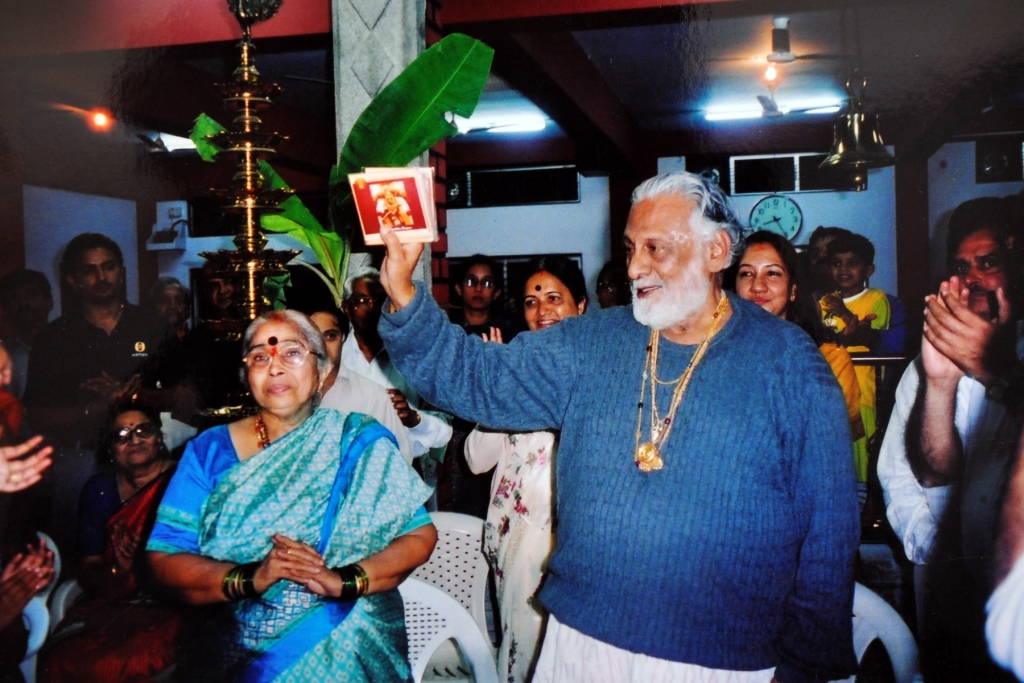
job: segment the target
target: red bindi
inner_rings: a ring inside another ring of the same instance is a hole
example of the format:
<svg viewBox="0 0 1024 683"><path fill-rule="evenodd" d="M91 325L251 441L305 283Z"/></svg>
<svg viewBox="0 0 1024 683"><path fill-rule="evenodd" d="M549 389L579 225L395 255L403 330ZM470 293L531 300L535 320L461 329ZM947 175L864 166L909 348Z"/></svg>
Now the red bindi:
<svg viewBox="0 0 1024 683"><path fill-rule="evenodd" d="M268 343L271 347L269 351L271 356L275 356L278 355L278 350L277 348L278 340L276 336L272 336L268 339Z"/></svg>

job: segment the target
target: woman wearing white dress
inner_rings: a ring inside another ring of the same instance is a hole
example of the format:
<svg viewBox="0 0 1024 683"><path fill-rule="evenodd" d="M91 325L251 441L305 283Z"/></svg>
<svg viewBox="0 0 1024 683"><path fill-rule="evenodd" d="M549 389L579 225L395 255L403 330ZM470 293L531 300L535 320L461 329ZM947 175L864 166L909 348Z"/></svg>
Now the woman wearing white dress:
<svg viewBox="0 0 1024 683"><path fill-rule="evenodd" d="M498 665L499 674L510 683L525 683L531 679L542 639L547 613L536 597L554 542L553 458L557 449L558 432L507 433L488 431L477 427L467 439L465 449L468 464L475 474L495 468L484 535L485 554L496 577L501 625L501 642ZM576 263L561 257L543 257L531 262L524 290L524 316L530 332L553 326L565 318L583 314L587 303L585 281ZM493 341L500 342L500 333L492 329Z"/></svg>

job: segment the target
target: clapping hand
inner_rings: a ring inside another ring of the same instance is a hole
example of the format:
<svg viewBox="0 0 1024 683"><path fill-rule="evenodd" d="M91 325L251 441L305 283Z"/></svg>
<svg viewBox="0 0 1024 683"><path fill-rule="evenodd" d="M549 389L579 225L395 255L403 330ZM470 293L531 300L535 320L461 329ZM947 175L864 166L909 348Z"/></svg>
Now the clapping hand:
<svg viewBox="0 0 1024 683"><path fill-rule="evenodd" d="M43 440L43 436L37 436L17 446L0 447L0 492L11 493L22 490L38 482L41 478L41 474L51 463L50 455L54 449L50 446L46 446L30 457L22 459L19 458L37 447Z"/></svg>
<svg viewBox="0 0 1024 683"><path fill-rule="evenodd" d="M6 628L24 609L30 600L47 586L53 578L53 553L47 549L44 542L40 541L37 547L29 546L26 551L15 556L4 568L0 576L0 629Z"/></svg>
<svg viewBox="0 0 1024 683"><path fill-rule="evenodd" d="M969 374L986 384L1016 363L1015 340L1010 323L1012 319L1011 307L1001 287L994 292L999 305L998 317L994 320L989 320L975 313L969 306L971 291L960 279L955 276L940 284L939 294L926 297L924 332L925 341L937 352L957 366L961 371Z"/></svg>
<svg viewBox="0 0 1024 683"><path fill-rule="evenodd" d="M852 320L856 320L855 316L846 306L840 293L837 291L826 294L822 297L822 306L825 312L834 316L842 320L845 324L850 325Z"/></svg>

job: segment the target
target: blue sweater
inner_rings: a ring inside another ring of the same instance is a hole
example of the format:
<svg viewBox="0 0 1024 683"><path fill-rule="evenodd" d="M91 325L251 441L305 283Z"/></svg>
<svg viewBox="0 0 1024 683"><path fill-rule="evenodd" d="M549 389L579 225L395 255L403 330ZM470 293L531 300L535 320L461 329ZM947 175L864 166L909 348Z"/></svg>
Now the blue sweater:
<svg viewBox="0 0 1024 683"><path fill-rule="evenodd" d="M561 429L556 471L558 539L540 599L561 622L599 640L633 652L717 669L756 670L775 666L779 682L823 681L848 676L856 667L852 644L853 560L859 536L855 482L845 403L833 374L812 341L799 328L731 295L733 314L713 340L680 407L668 444L662 448L665 468L645 475L633 463L638 400L649 330L635 321L628 306L571 318L547 330L521 335L508 345L485 344L450 323L420 286L408 307L383 317L379 328L392 359L408 382L431 402L462 417L502 430ZM673 379L682 373L696 347L662 342L658 376ZM658 397L663 414L670 402L668 389Z"/></svg>

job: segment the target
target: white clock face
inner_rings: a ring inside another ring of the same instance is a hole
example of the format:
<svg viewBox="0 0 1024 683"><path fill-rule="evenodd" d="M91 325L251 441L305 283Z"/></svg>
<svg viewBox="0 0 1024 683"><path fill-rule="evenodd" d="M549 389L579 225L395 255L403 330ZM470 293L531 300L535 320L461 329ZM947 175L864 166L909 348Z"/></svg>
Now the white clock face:
<svg viewBox="0 0 1024 683"><path fill-rule="evenodd" d="M790 240L798 234L802 226L802 212L796 203L788 197L783 195L770 195L758 201L751 211L749 222L751 231L764 230L780 234Z"/></svg>

